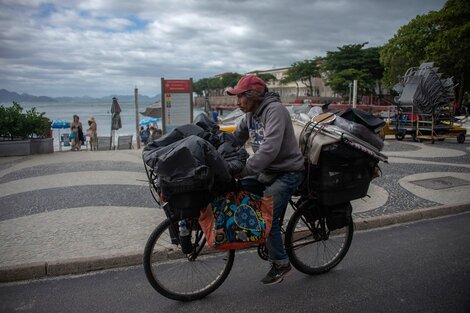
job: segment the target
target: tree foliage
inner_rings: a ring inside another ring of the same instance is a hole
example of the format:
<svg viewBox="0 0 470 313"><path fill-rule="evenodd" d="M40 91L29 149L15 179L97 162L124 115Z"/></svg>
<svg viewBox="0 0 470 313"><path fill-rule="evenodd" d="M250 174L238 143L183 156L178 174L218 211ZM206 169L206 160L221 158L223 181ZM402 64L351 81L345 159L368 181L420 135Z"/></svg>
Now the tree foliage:
<svg viewBox="0 0 470 313"><path fill-rule="evenodd" d="M400 28L396 34L391 38L381 51L381 61L385 68L384 81L389 87L397 83L400 76L404 75L408 68L418 66L423 62L433 61L445 75L454 77L454 82L458 84L458 99L461 103L464 92L470 90L470 2L466 0L448 0L440 11L432 11L425 15L419 16Z"/></svg>
<svg viewBox="0 0 470 313"><path fill-rule="evenodd" d="M44 117L44 113L38 113L34 107L23 113L23 108L17 102L13 102L13 106L6 107L2 105L0 107L0 137L12 139L25 139L33 137L35 135L38 137L48 137L51 126L50 120Z"/></svg>
<svg viewBox="0 0 470 313"><path fill-rule="evenodd" d="M369 82L369 76L363 71L361 71L351 68L334 73L336 74L332 75L328 81L328 85L335 91L343 96L343 97L349 94L349 90L352 86L353 80L358 80L358 89L359 93L364 93L367 89L366 87Z"/></svg>
<svg viewBox="0 0 470 313"><path fill-rule="evenodd" d="M271 74L267 73L256 73L257 76L267 83L271 81L275 81L277 80L275 76Z"/></svg>
<svg viewBox="0 0 470 313"><path fill-rule="evenodd" d="M193 83L193 90L196 94L200 96L204 95L209 96L221 96L227 88L231 88L235 87L238 82L243 75L236 73L225 73L217 77L207 78L203 78ZM276 80L275 76L271 74L261 73L257 73L255 74L267 83L272 80Z"/></svg>
<svg viewBox="0 0 470 313"><path fill-rule="evenodd" d="M338 51L328 51L326 56L323 60L321 67L327 78L327 84L337 93L343 96L349 94L349 85L354 80L358 80L358 90L359 94L375 92L374 88L376 84L380 84L383 74L383 67L380 62L379 47L363 48L367 43L346 45L338 47Z"/></svg>
<svg viewBox="0 0 470 313"><path fill-rule="evenodd" d="M242 75L238 73L227 73L222 76L222 81L221 83L222 87L224 90L229 87L231 88L235 87Z"/></svg>
<svg viewBox="0 0 470 313"><path fill-rule="evenodd" d="M289 69L287 70L286 75L281 81L281 83L287 83L300 81L309 89L310 95L313 95L313 86L312 77L320 77L319 61L318 57L314 59L310 59L293 63ZM299 92L299 87L297 84L297 97Z"/></svg>
<svg viewBox="0 0 470 313"><path fill-rule="evenodd" d="M384 82L386 86L390 87L396 84L409 68L419 66L422 62L426 62L430 61L427 56L426 52L426 48L429 43L434 40L437 30L432 21L435 13L431 13L420 17L419 15L406 25L402 26L398 31L388 42L382 49L380 53L380 58L381 62L384 66Z"/></svg>
<svg viewBox="0 0 470 313"><path fill-rule="evenodd" d="M461 103L465 91L470 91L470 2L467 0L448 0L442 9L434 16L436 25L439 30L434 39L427 47L427 53L430 59L436 62L442 72L454 77L454 81L458 83L457 89L458 93L458 101Z"/></svg>
<svg viewBox="0 0 470 313"><path fill-rule="evenodd" d="M206 90L207 92L208 88L208 78L203 78L193 82L193 92L194 92L199 96L203 96Z"/></svg>
<svg viewBox="0 0 470 313"><path fill-rule="evenodd" d="M242 76L241 74L235 73L226 73L218 77L207 78L203 78L193 83L193 90L197 95L201 96L205 95L206 96L218 96L223 95L224 90L229 87L234 87Z"/></svg>
<svg viewBox="0 0 470 313"><path fill-rule="evenodd" d="M27 127L26 119L24 118L22 113L23 109L18 103L14 102L11 107L0 106L0 136L12 139L15 137L20 137L23 139L27 137L28 130Z"/></svg>

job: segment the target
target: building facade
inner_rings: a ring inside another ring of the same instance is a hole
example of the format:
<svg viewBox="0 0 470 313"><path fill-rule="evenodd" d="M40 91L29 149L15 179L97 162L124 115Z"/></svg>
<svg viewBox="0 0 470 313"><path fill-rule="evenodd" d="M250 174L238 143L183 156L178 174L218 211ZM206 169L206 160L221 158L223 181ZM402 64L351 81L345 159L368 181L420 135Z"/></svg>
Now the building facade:
<svg viewBox="0 0 470 313"><path fill-rule="evenodd" d="M327 98L329 100L337 98L337 97L330 87L325 85L325 80L320 77L312 77L313 95L310 95L310 89L300 81L281 84L280 82L287 74L289 67L282 68L276 68L269 70L247 72L245 75L250 74L271 74L277 79L267 82L268 90L276 92L281 96L281 101L284 103L294 103L297 101L304 101L307 99L314 103L319 103ZM226 95L226 90L220 90L220 94L207 97L195 97L195 105L199 107L203 107L207 101L212 105L219 106L236 106L237 98ZM222 73L214 76L221 78L230 73ZM335 102L341 101L340 99L336 99Z"/></svg>
<svg viewBox="0 0 470 313"><path fill-rule="evenodd" d="M274 91L278 93L283 97L336 97L335 93L331 89L328 85L327 87L324 79L320 77L312 77L313 93L314 94L310 94L310 90L305 84L300 81L287 83L288 84L281 84L280 82L287 74L289 67L282 68L275 68L270 70L256 71L250 72L245 74L270 74L277 78L275 80L269 81L267 84L269 90Z"/></svg>

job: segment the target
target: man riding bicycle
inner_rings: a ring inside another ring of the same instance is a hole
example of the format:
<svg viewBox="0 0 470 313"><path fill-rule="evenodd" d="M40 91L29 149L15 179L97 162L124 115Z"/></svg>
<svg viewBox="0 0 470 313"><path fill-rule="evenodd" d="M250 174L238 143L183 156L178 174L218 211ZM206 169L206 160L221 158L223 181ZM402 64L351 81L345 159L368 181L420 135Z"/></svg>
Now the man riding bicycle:
<svg viewBox="0 0 470 313"><path fill-rule="evenodd" d="M235 88L227 91L228 95L236 95L238 105L245 115L237 127L234 134L239 145L243 145L250 137L254 154L247 161L246 166L239 175L239 177L256 176L259 181L266 186L263 196L272 196L274 204L272 227L267 242L267 246L271 268L261 282L268 285L281 282L292 268L285 250L281 232L280 217L286 209L289 199L303 180L304 170L304 160L298 145L289 113L281 102L278 93L269 92L264 81L255 75L248 75L241 78Z"/></svg>

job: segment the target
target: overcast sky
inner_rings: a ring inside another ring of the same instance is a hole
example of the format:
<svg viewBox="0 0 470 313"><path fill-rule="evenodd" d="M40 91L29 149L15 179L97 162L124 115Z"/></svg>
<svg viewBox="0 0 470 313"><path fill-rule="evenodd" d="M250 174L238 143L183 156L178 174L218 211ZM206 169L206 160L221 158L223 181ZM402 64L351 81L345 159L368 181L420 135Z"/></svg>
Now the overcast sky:
<svg viewBox="0 0 470 313"><path fill-rule="evenodd" d="M139 87L139 93L151 96L161 93L160 79L186 79L191 77L195 80L225 72L245 72L290 66L294 62L326 55L326 51L334 51L341 45L369 42L368 47L383 45L404 25L417 15L442 8L445 0L238 0L164 0L141 0L131 1L109 0L0 0L0 89L45 96L105 96L113 94L132 94L135 86Z"/></svg>

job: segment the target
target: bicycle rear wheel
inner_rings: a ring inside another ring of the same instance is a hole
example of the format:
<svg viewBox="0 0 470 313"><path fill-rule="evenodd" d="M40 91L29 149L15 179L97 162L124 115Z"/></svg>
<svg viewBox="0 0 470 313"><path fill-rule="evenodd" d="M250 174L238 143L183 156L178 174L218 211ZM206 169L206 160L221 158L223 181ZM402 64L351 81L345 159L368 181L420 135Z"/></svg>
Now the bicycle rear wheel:
<svg viewBox="0 0 470 313"><path fill-rule="evenodd" d="M329 230L325 218L318 214L316 215L311 213L318 208L313 207L313 204L306 201L294 213L290 219L286 231L285 240L286 250L293 266L300 271L310 275L319 274L327 272L339 264L346 254L351 244L353 233L353 223L351 217L345 227L333 230Z"/></svg>
<svg viewBox="0 0 470 313"><path fill-rule="evenodd" d="M217 289L227 277L232 267L234 259L234 250L216 250L207 246L206 241L199 226L197 231L193 231L192 241L193 247L193 252L189 254L183 254L180 247L177 242L177 238L172 240L170 233L171 221L167 218L152 233L147 242L144 252L144 267L147 278L154 289L164 296L173 300L186 301L190 301L203 298Z"/></svg>

